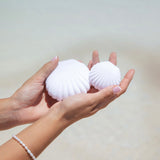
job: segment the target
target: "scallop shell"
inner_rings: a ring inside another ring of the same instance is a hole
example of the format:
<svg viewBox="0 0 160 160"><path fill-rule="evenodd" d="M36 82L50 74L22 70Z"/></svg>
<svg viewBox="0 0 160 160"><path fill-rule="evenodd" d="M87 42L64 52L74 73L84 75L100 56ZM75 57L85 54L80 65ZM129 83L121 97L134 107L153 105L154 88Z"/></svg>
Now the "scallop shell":
<svg viewBox="0 0 160 160"><path fill-rule="evenodd" d="M119 85L119 84L121 80L121 74L119 68L110 62L108 61L104 61L106 62L101 62L94 65L91 69L89 76L90 85L94 86L96 89L100 90L106 87L113 85Z"/></svg>
<svg viewBox="0 0 160 160"><path fill-rule="evenodd" d="M86 65L76 60L72 59L68 60L62 61L60 61L58 65L54 71L50 74L46 81L46 88L48 92L49 95L53 98L58 100L58 101L62 100L67 97L70 96L81 93L88 93L86 92L90 89L89 78L89 70Z"/></svg>

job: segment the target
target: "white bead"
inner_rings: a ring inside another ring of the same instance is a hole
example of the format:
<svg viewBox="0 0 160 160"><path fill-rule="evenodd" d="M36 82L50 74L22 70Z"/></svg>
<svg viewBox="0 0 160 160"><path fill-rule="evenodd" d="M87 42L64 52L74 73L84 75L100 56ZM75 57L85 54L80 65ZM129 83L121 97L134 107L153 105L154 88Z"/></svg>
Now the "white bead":
<svg viewBox="0 0 160 160"><path fill-rule="evenodd" d="M20 145L24 146L23 147L30 156L32 159L32 160L36 160L36 158L35 157L25 144L15 135L11 137L13 137L13 139L15 139Z"/></svg>

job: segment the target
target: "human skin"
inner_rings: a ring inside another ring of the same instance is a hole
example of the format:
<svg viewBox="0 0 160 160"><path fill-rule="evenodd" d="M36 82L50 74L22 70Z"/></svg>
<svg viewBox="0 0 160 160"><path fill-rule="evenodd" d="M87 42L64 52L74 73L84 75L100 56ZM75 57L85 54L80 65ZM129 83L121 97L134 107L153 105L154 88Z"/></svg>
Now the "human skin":
<svg viewBox="0 0 160 160"><path fill-rule="evenodd" d="M118 92L114 92L114 89L118 86L110 86L100 91L93 88L86 94L80 94L73 96L67 98L62 101L55 103L51 106L50 111L37 121L30 126L25 129L17 135L28 147L36 157L59 135L64 129L73 123L83 118L89 117L108 105L111 102L124 93L127 89L132 79L134 74L134 69L128 71L118 87L122 88ZM24 159L31 159L25 151L15 140L11 139L0 147L0 157L5 160L15 159L19 160ZM93 57L88 66L90 68L99 61L98 52L94 50ZM112 53L110 57L110 61L116 65L116 54ZM6 152L8 154L2 154Z"/></svg>
<svg viewBox="0 0 160 160"><path fill-rule="evenodd" d="M48 94L45 89L45 81L46 79L49 75L56 67L58 63L58 59L56 56L55 58L47 63L36 73L23 84L11 97L4 99L0 99L0 130L3 130L11 128L15 126L33 122L37 120L41 117L45 115L50 109L51 106L57 101L51 98Z"/></svg>

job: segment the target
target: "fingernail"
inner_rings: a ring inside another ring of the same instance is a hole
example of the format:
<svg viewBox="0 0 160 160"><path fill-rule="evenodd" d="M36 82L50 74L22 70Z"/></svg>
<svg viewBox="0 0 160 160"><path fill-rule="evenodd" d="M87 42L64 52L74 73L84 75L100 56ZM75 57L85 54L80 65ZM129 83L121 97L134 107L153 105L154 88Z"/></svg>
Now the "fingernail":
<svg viewBox="0 0 160 160"><path fill-rule="evenodd" d="M56 56L50 61L54 61L57 60L57 56Z"/></svg>
<svg viewBox="0 0 160 160"><path fill-rule="evenodd" d="M121 87L117 86L114 88L113 89L113 93L116 94L121 91Z"/></svg>

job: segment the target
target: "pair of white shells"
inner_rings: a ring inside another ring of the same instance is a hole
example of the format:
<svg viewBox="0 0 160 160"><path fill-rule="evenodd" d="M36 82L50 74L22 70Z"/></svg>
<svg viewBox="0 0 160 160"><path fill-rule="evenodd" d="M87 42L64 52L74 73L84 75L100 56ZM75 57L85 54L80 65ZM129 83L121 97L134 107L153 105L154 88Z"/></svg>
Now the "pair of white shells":
<svg viewBox="0 0 160 160"><path fill-rule="evenodd" d="M82 63L76 60L72 59L69 60L61 61L56 68L49 76L46 81L46 88L48 92L49 95L53 98L59 100L57 101L63 100L63 99L76 94L85 93L89 90L91 85L95 87L96 89L100 90L108 86L113 85L118 85L120 82L121 77L119 68L114 65L110 62L109 61L103 62L98 63L92 67L91 71L89 71L88 67Z"/></svg>

